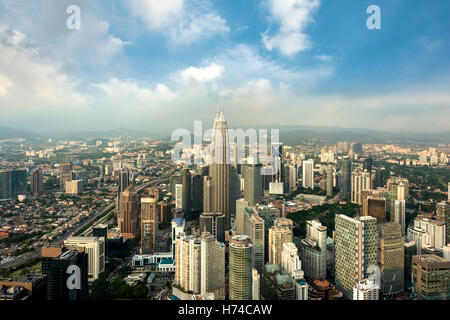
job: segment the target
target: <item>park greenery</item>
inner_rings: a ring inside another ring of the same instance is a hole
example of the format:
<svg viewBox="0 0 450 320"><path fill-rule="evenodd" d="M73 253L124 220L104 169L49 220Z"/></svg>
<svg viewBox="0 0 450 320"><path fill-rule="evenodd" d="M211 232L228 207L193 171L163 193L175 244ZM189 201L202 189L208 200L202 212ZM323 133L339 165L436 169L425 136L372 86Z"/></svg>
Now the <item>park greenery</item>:
<svg viewBox="0 0 450 320"><path fill-rule="evenodd" d="M294 236L302 238L306 237L306 221L315 219L319 220L322 224L327 227L327 235L331 237L335 226L335 214L343 214L352 217L359 215L360 211L360 206L355 204L348 203L346 204L327 204L315 206L314 205L311 209L298 211L297 212L289 213L287 217L294 221Z"/></svg>

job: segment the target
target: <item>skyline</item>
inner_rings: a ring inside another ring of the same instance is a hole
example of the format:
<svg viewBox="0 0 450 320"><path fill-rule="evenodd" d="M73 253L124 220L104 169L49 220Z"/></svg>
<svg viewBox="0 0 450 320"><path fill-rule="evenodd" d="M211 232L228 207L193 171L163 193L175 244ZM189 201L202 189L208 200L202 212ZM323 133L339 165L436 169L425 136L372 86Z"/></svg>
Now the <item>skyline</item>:
<svg viewBox="0 0 450 320"><path fill-rule="evenodd" d="M2 0L0 4L0 94L1 126L40 132L102 131L123 128L158 131L172 127L191 127L194 120L202 120L209 124L218 100L222 101L231 123L238 127L260 127L266 125L360 128L388 131L442 132L447 130L450 115L449 72L449 23L445 13L450 4L415 1L362 1L357 4L350 1L335 2L312 0L296 0L301 9L292 8L292 1L194 1L172 0L163 3L146 1L97 3L82 1L36 1L27 6L24 1ZM81 7L81 30L66 29L66 8L73 3ZM372 4L380 5L382 30L368 30L366 8Z"/></svg>

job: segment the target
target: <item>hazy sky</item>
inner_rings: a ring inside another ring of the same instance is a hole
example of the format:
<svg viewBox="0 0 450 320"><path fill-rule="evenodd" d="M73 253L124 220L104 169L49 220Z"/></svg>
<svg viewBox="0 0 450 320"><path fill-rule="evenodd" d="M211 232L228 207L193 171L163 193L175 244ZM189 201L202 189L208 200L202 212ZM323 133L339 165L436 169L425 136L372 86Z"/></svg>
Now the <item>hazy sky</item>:
<svg viewBox="0 0 450 320"><path fill-rule="evenodd" d="M231 126L261 126L268 124L355 127L388 130L440 131L450 129L450 1L446 0L217 0L117 0L112 1L48 0L0 0L0 126L30 129L39 132L113 129L121 127L152 131L170 128L191 127L194 120L204 120L210 126L215 115L217 100L221 100ZM369 30L366 25L368 5L381 7L381 30ZM81 29L68 30L66 8L74 4L81 8Z"/></svg>

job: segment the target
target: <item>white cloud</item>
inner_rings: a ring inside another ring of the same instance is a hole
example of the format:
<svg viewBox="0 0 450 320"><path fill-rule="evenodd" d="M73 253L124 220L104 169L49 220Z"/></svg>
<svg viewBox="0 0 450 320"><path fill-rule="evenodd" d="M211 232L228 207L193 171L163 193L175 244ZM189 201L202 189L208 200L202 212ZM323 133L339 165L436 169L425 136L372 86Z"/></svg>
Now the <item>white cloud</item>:
<svg viewBox="0 0 450 320"><path fill-rule="evenodd" d="M274 35L269 35L269 29L262 36L262 41L268 50L279 49L282 54L288 56L289 56L312 47L308 35L303 32L308 23L312 22L312 14L317 10L320 5L320 0L268 0L268 7L271 19L279 24L279 31Z"/></svg>
<svg viewBox="0 0 450 320"><path fill-rule="evenodd" d="M87 96L79 93L76 89L78 82L65 74L53 60L51 64L42 58L37 50L28 43L23 41L7 41L10 34L18 36L15 30L6 29L0 32L0 83L0 110L3 119L9 119L8 125L21 120L16 114L25 113L31 117L47 113L53 116L66 116L88 110Z"/></svg>
<svg viewBox="0 0 450 320"><path fill-rule="evenodd" d="M149 30L160 32L167 35L172 43L177 45L182 44L188 45L204 39L206 39L218 34L229 33L229 28L225 20L212 10L210 8L210 3L205 0L193 0L189 1L185 0L135 0L133 1L126 1L132 14L142 20L147 26Z"/></svg>
<svg viewBox="0 0 450 320"><path fill-rule="evenodd" d="M94 87L101 89L107 96L106 98L114 100L116 103L120 101L125 101L128 105L134 102L145 103L149 105L170 100L175 98L176 94L169 89L165 84L157 84L155 89L152 90L140 85L133 79L122 80L115 78L110 78L106 83L90 84Z"/></svg>
<svg viewBox="0 0 450 320"><path fill-rule="evenodd" d="M4 12L0 12L0 18L7 27L11 26L15 29L14 34L9 34L9 44L16 44L26 41L39 45L39 50L48 56L71 67L82 64L106 65L112 57L122 52L123 48L131 43L111 34L109 21L102 17L102 13L93 1L81 0L42 0L38 2L11 1L4 8ZM81 9L81 29L68 30L66 21L69 16L66 12L67 7L74 4L78 5ZM26 33L28 39L24 38Z"/></svg>
<svg viewBox="0 0 450 320"><path fill-rule="evenodd" d="M334 58L334 56L328 55L317 55L313 57L315 58L315 59L322 62L329 62L333 60Z"/></svg>
<svg viewBox="0 0 450 320"><path fill-rule="evenodd" d="M2 96L6 95L10 87L11 88L13 85L13 83L4 75L0 73L0 96Z"/></svg>
<svg viewBox="0 0 450 320"><path fill-rule="evenodd" d="M147 25L150 30L157 30L168 27L176 22L177 19L182 15L184 4L184 0L166 0L162 1L158 0L154 1L150 0L137 0L133 1L125 1L128 3L132 13L136 16L143 20Z"/></svg>
<svg viewBox="0 0 450 320"><path fill-rule="evenodd" d="M193 79L199 82L207 82L215 80L221 77L224 71L224 65L219 65L215 63L211 63L211 64L205 67L196 68L192 66L188 68L181 72L181 78L186 82Z"/></svg>

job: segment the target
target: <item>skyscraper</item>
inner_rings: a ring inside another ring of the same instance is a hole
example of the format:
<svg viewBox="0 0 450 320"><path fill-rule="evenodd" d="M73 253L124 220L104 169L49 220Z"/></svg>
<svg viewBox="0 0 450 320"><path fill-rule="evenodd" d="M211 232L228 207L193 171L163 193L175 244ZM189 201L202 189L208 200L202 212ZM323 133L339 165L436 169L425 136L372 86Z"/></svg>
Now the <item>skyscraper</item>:
<svg viewBox="0 0 450 320"><path fill-rule="evenodd" d="M253 269L252 272L252 300L260 300L260 275L256 269Z"/></svg>
<svg viewBox="0 0 450 320"><path fill-rule="evenodd" d="M47 300L57 300L61 301L78 300L88 300L88 255L82 249L76 250L68 250L65 248L53 248L42 247L42 274L47 275ZM67 284L69 277L76 278L76 276L72 273L78 269L80 272L79 279L74 281L70 281L70 283L75 285L70 288ZM77 288L79 284L79 289Z"/></svg>
<svg viewBox="0 0 450 320"><path fill-rule="evenodd" d="M261 164L257 162L257 158L248 158L248 160L244 167L244 198L249 204L253 206L253 205L261 203L263 194L262 187Z"/></svg>
<svg viewBox="0 0 450 320"><path fill-rule="evenodd" d="M289 170L289 176L288 183L289 187L288 191L291 192L292 192L297 189L298 173L298 168L297 164L292 164L288 166Z"/></svg>
<svg viewBox="0 0 450 320"><path fill-rule="evenodd" d="M141 234L141 254L152 254L156 252L156 238L158 227L158 216L159 206L155 198L141 198L141 220L140 224Z"/></svg>
<svg viewBox="0 0 450 320"><path fill-rule="evenodd" d="M364 158L363 166L363 170L367 170L369 173L369 175L372 171L373 164L373 160L370 156L365 159Z"/></svg>
<svg viewBox="0 0 450 320"><path fill-rule="evenodd" d="M412 257L412 280L415 291L420 298L426 300L446 300L450 295L450 287L449 283L450 275L450 262L434 254L428 254L424 255L417 255Z"/></svg>
<svg viewBox="0 0 450 320"><path fill-rule="evenodd" d="M390 200L387 208L391 215L392 216L393 216L395 207L395 201L398 200L407 200L409 187L409 183L407 179L406 178L392 177L394 178L389 178L387 182L387 188L389 192L389 198Z"/></svg>
<svg viewBox="0 0 450 320"><path fill-rule="evenodd" d="M223 242L217 241L215 237L209 232L203 232L201 236L201 294L214 293L214 300L225 300L225 246Z"/></svg>
<svg viewBox="0 0 450 320"><path fill-rule="evenodd" d="M353 289L358 282L368 277L368 266L377 265L378 236L376 224L376 218L367 216L354 219L338 213L335 218L335 275L336 287L343 292L346 298L350 299L353 294Z"/></svg>
<svg viewBox="0 0 450 320"><path fill-rule="evenodd" d="M69 162L65 163L61 163L59 168L60 174L60 190L64 191L65 189L66 181L71 181L72 179L72 164Z"/></svg>
<svg viewBox="0 0 450 320"><path fill-rule="evenodd" d="M302 164L302 173L303 171L302 178L302 184L303 188L309 188L314 189L314 171L313 173L314 167L314 162L311 158L310 160L304 160Z"/></svg>
<svg viewBox="0 0 450 320"><path fill-rule="evenodd" d="M367 212L363 212L363 216L371 216L377 218L377 223L386 222L386 198L377 196L367 196L369 197L365 197L363 201L365 202L364 207L365 208L367 208Z"/></svg>
<svg viewBox="0 0 450 320"><path fill-rule="evenodd" d="M12 187L12 174L11 170L0 170L0 200L8 200L13 198Z"/></svg>
<svg viewBox="0 0 450 320"><path fill-rule="evenodd" d="M188 169L184 168L182 174L182 207L184 214L185 219L187 220L191 220L192 218L192 181L190 172Z"/></svg>
<svg viewBox="0 0 450 320"><path fill-rule="evenodd" d="M183 189L182 184L176 184L175 187L175 196L176 206L175 204L176 209L182 209L183 203Z"/></svg>
<svg viewBox="0 0 450 320"><path fill-rule="evenodd" d="M192 211L195 213L194 218L198 217L198 213L203 211L203 180L204 176L200 174L194 174L192 178Z"/></svg>
<svg viewBox="0 0 450 320"><path fill-rule="evenodd" d="M200 293L201 285L201 239L193 237L192 235L187 235L180 233L175 240L175 283L185 291L190 291L195 294Z"/></svg>
<svg viewBox="0 0 450 320"><path fill-rule="evenodd" d="M386 223L378 224L379 236L379 246L378 261L381 273L381 292L385 295L392 295L400 292L404 290L404 241L401 232L399 223L391 222L393 223Z"/></svg>
<svg viewBox="0 0 450 320"><path fill-rule="evenodd" d="M446 243L449 244L450 242L450 208L449 204L444 201L440 202L441 203L436 204L436 217L438 221L443 222L445 223L446 227Z"/></svg>
<svg viewBox="0 0 450 320"><path fill-rule="evenodd" d="M43 178L40 169L38 169L34 171L31 178L31 194L34 196L38 196L42 194L43 192Z"/></svg>
<svg viewBox="0 0 450 320"><path fill-rule="evenodd" d="M251 300L252 296L252 243L250 237L243 235L236 235L231 239L229 248L230 252L229 261L229 300Z"/></svg>
<svg viewBox="0 0 450 320"><path fill-rule="evenodd" d="M332 196L333 198L333 173L334 171L332 166L327 166L326 173L326 186L327 196L331 198Z"/></svg>
<svg viewBox="0 0 450 320"><path fill-rule="evenodd" d="M287 242L292 242L292 236L293 238L292 229L287 225L280 224L276 224L269 229L269 264L281 264L281 255L283 248L283 244ZM277 221L281 220L281 219L277 219ZM290 220L288 219L282 219L284 220Z"/></svg>
<svg viewBox="0 0 450 320"><path fill-rule="evenodd" d="M99 237L71 237L64 241L64 245L68 248L74 250L82 249L87 254L88 264L88 277L90 280L94 280L98 279L101 274L105 271L105 247L106 239Z"/></svg>
<svg viewBox="0 0 450 320"><path fill-rule="evenodd" d="M16 197L21 194L26 194L27 184L27 170L25 169L14 169L16 170L12 170L11 177L12 183L11 185L13 197Z"/></svg>
<svg viewBox="0 0 450 320"><path fill-rule="evenodd" d="M212 212L213 208L213 196L214 190L212 178L208 176L204 176L203 179L203 212Z"/></svg>
<svg viewBox="0 0 450 320"><path fill-rule="evenodd" d="M350 201L351 197L351 170L352 164L350 159L348 158L344 158L342 164L342 195L344 200Z"/></svg>
<svg viewBox="0 0 450 320"><path fill-rule="evenodd" d="M231 168L229 150L229 143L227 129L227 123L222 110L220 114L218 113L213 126L212 140L211 144L212 148L212 163L210 166L210 174L213 184L213 208L212 212L220 212L225 214L227 230L230 226L231 210Z"/></svg>
<svg viewBox="0 0 450 320"><path fill-rule="evenodd" d="M262 272L262 269L265 263L264 248L265 241L264 238L264 221L258 214L258 213L254 207L249 206L244 209L244 234L250 237L253 245L252 256L253 265L252 267L260 273Z"/></svg>
<svg viewBox="0 0 450 320"><path fill-rule="evenodd" d="M132 184L122 193L120 204L120 210L118 220L119 230L122 235L124 239L132 239L136 237L138 233L138 196Z"/></svg>
<svg viewBox="0 0 450 320"><path fill-rule="evenodd" d="M370 175L367 171L356 170L352 173L351 180L351 202L357 204L361 204L362 202L362 191L364 190L368 190L371 188L371 184Z"/></svg>
<svg viewBox="0 0 450 320"><path fill-rule="evenodd" d="M395 200L394 217L393 221L400 225L401 233L403 237L406 233L406 224L405 220L406 210L406 205L405 200Z"/></svg>
<svg viewBox="0 0 450 320"><path fill-rule="evenodd" d="M281 261L281 270L282 274L288 274L291 279L296 281L304 279L304 273L302 269L302 264L298 254L298 250L295 244L291 242L287 242L283 244L282 256Z"/></svg>
<svg viewBox="0 0 450 320"><path fill-rule="evenodd" d="M311 220L306 222L306 238L301 240L300 245L300 256L302 261L304 273L306 278L312 280L319 278L326 278L327 272L326 258L327 252L326 242L327 236L327 228L321 224L318 220Z"/></svg>

